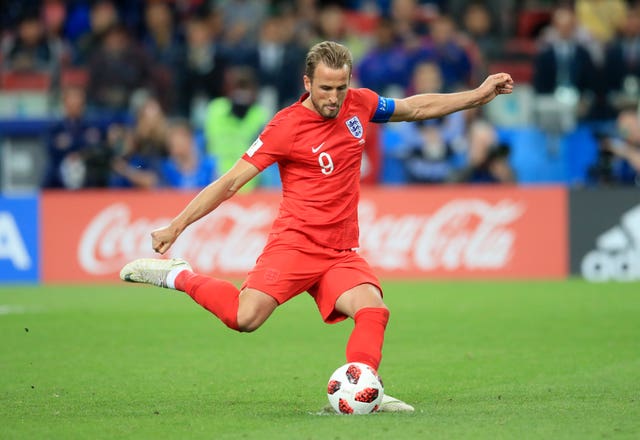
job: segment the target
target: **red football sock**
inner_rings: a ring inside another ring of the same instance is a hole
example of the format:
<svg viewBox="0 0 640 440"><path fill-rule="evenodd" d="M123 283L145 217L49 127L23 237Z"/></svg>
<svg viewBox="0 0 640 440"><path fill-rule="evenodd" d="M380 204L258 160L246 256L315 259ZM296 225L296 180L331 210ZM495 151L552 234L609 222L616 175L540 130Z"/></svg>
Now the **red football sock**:
<svg viewBox="0 0 640 440"><path fill-rule="evenodd" d="M218 279L184 270L177 275L175 282L175 286L177 290L184 291L196 302L219 318L222 322L230 328L239 331L237 318L239 305L239 289L231 283L227 281Z"/></svg>
<svg viewBox="0 0 640 440"><path fill-rule="evenodd" d="M389 311L385 308L378 308L371 307L360 309L354 316L355 325L346 347L346 354L347 362L360 362L369 365L377 371L382 357L382 348L385 330L389 317Z"/></svg>

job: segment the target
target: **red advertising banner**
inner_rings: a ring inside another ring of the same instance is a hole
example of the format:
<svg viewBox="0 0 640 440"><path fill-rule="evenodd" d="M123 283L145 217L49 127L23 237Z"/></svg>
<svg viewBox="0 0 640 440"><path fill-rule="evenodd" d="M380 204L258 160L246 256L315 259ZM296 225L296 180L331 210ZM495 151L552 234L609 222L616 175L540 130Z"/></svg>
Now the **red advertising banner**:
<svg viewBox="0 0 640 440"><path fill-rule="evenodd" d="M568 274L567 235L567 192L561 187L529 188L447 186L443 187L379 188L363 191L360 204L361 252L381 278L418 277L479 279L487 278L562 278ZM154 256L149 234L153 229L165 225L195 194L173 191L147 192L112 191L78 192L46 192L42 198L42 280L46 282L117 280L120 268L131 259ZM268 232L277 212L280 196L279 192L258 192L236 195L208 216L186 229L168 254L187 259L197 271L227 278L241 279L253 265L266 241Z"/></svg>

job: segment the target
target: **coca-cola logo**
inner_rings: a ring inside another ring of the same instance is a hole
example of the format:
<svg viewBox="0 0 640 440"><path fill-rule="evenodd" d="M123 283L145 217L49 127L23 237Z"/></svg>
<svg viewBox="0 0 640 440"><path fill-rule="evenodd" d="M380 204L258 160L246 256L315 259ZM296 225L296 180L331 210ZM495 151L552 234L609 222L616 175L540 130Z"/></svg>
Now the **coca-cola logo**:
<svg viewBox="0 0 640 440"><path fill-rule="evenodd" d="M361 252L372 265L388 270L404 270L416 268L425 271L432 271L437 269L454 270L500 269L505 267L513 255L514 243L516 238L513 223L524 214L525 208L523 204L509 200L502 200L494 204L481 199L456 199L444 205L430 215L405 214L397 215L377 215L375 204L364 201L360 204L361 242Z"/></svg>
<svg viewBox="0 0 640 440"><path fill-rule="evenodd" d="M216 270L227 271L245 271L253 265L258 254L266 242L268 228L272 222L275 214L275 206L256 203L246 207L228 201L224 206L209 215L206 220L197 222L191 226L181 235L168 254L185 258L201 271L208 272ZM90 274L101 275L119 272L120 268L132 259L156 255L151 248L150 232L169 223L169 218L161 217L153 219L145 217L133 218L130 207L124 203L116 203L106 207L93 218L81 235L78 250L78 260L81 267Z"/></svg>
<svg viewBox="0 0 640 440"><path fill-rule="evenodd" d="M373 267L389 271L480 270L503 270L513 257L516 234L513 223L525 213L524 203L505 199L494 203L480 199L453 199L429 214L379 214L377 205L372 201L362 200L359 208L361 253ZM246 206L229 201L204 219L190 226L173 245L168 255L186 258L194 267L203 272L226 272L243 273L251 269L266 242L269 230L277 212L277 203L257 203ZM130 206L125 203L115 203L106 207L93 218L82 233L78 249L78 258L81 268L90 274L101 275L116 273L131 259L155 255L151 248L150 231L169 223L170 219L165 217L151 218L142 216L134 218Z"/></svg>

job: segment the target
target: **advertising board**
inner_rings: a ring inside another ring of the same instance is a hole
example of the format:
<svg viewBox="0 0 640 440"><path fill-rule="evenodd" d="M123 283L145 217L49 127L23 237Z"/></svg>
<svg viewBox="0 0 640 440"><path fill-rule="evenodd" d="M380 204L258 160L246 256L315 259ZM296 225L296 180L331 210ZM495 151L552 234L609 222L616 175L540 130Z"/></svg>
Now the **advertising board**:
<svg viewBox="0 0 640 440"><path fill-rule="evenodd" d="M561 278L567 275L567 236L566 191L558 187L521 188L511 187L452 187L375 188L363 191L360 203L360 251L381 277L404 278ZM120 268L131 259L154 256L149 235L152 230L168 223L195 194L169 191L153 192L48 192L43 195L43 281L64 281L117 280ZM170 250L169 255L185 258L200 272L227 278L242 278L253 265L266 241L269 229L277 213L280 199L280 192L259 191L248 194L239 194L187 229Z"/></svg>
<svg viewBox="0 0 640 440"><path fill-rule="evenodd" d="M37 282L39 278L39 235L38 196L18 196L14 197L0 196L0 283L29 282Z"/></svg>
<svg viewBox="0 0 640 440"><path fill-rule="evenodd" d="M596 282L605 281L633 281L640 280L640 192L635 188L600 188L596 189L571 190L569 199L570 213L570 235L571 273L582 276L588 280Z"/></svg>

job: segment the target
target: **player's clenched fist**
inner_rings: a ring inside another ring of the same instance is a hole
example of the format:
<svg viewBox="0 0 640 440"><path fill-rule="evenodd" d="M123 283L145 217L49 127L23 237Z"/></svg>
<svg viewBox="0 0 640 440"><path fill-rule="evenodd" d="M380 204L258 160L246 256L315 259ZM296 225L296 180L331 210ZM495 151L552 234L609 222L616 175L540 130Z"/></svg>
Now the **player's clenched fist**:
<svg viewBox="0 0 640 440"><path fill-rule="evenodd" d="M483 104L488 102L498 95L503 94L510 94L513 90L513 80L509 74L505 73L496 73L488 76L478 89L481 91L482 97L480 104Z"/></svg>
<svg viewBox="0 0 640 440"><path fill-rule="evenodd" d="M153 250L163 255L171 246L176 239L178 235L177 231L170 226L162 227L151 232L152 245Z"/></svg>

